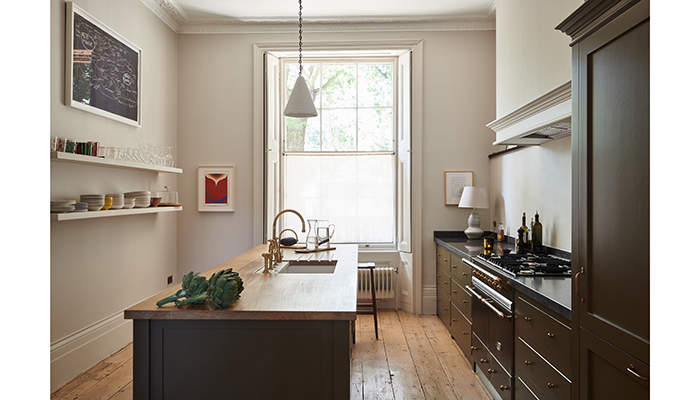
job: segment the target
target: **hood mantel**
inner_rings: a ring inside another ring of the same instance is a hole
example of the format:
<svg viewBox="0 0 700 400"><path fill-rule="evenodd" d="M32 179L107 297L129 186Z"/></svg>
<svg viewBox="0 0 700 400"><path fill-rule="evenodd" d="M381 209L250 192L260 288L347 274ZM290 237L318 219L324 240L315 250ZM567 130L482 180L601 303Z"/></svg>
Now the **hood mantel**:
<svg viewBox="0 0 700 400"><path fill-rule="evenodd" d="M494 145L537 145L567 135L571 133L571 111L572 107L571 94L571 81L568 81L510 113L488 124L487 127L493 130L496 134Z"/></svg>

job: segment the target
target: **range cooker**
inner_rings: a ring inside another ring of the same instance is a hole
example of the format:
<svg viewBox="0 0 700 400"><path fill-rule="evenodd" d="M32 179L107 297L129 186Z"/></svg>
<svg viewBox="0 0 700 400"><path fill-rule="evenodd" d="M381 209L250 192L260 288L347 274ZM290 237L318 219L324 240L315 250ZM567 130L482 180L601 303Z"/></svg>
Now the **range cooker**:
<svg viewBox="0 0 700 400"><path fill-rule="evenodd" d="M514 358L514 338L513 305L515 298L514 290L510 284L510 279L521 276L545 277L550 276L571 277L571 264L569 260L546 254L508 254L500 255L488 253L479 255L469 260L465 258L461 260L472 267L472 285L467 287L473 298L472 307L473 327L472 354L476 364L497 391L501 398L507 400L512 399L513 394Z"/></svg>

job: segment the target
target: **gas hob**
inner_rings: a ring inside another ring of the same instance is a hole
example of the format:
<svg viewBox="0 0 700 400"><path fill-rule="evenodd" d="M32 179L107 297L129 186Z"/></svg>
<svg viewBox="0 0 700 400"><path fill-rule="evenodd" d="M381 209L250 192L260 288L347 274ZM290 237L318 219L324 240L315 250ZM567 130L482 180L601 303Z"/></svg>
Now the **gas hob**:
<svg viewBox="0 0 700 400"><path fill-rule="evenodd" d="M502 255L488 254L479 254L478 258L493 267L511 276L548 276L571 277L571 261L547 254L506 254Z"/></svg>

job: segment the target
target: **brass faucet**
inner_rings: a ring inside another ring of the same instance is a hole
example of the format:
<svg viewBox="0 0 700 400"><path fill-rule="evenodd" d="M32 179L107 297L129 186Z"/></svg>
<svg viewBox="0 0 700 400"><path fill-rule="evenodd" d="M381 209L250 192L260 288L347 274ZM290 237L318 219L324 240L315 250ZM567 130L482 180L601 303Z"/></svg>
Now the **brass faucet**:
<svg viewBox="0 0 700 400"><path fill-rule="evenodd" d="M277 235L277 222L280 216L285 213L290 212L294 213L300 218L302 225L302 233L306 232L305 229L305 223L304 219L300 213L292 209L286 209L279 212L275 217L273 221L272 232L272 239L267 241L271 242L269 246L269 251L272 255L272 266L277 265L282 259L280 244L280 239Z"/></svg>

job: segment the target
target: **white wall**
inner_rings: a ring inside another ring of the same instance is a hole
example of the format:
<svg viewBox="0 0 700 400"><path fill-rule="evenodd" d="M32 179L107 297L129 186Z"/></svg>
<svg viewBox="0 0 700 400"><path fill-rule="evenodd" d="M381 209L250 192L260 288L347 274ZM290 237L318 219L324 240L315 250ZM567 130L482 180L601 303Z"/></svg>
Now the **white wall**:
<svg viewBox="0 0 700 400"><path fill-rule="evenodd" d="M123 319L122 310L166 288L166 277L177 272L176 245L177 218L174 213L168 213L71 221L51 222L51 391L127 344L131 341L131 322ZM143 50L142 85L142 127L138 128L66 106L63 102L64 93L65 5L63 0L51 0L51 44L50 135L70 137L80 140L92 140L118 147L141 147L146 143L176 145L177 79L177 35L173 32L138 0L78 0L76 4ZM138 190L156 190L166 185L177 188L177 177L173 175L113 169L104 167L51 163L51 199L77 199L83 193L108 193Z"/></svg>
<svg viewBox="0 0 700 400"><path fill-rule="evenodd" d="M253 43L296 41L294 34L257 34L207 35L180 35L179 41L178 106L178 130L179 164L185 171L180 179L180 193L185 204L196 204L197 166L209 164L236 164L236 213L198 213L195 207L186 207L178 219L178 248L179 274L192 270L205 270L249 249L253 244L253 188L263 182L253 182ZM492 137L485 125L495 118L495 36L493 31L445 32L304 33L304 41L365 40L418 39L424 40L423 69L423 132L422 155L423 201L422 260L424 290L435 290L434 230L464 230L468 213L453 206L444 206L444 170L471 170L475 172L475 184L485 186L489 185L489 164L487 156L491 151ZM424 304L423 312L434 312L434 305Z"/></svg>
<svg viewBox="0 0 700 400"><path fill-rule="evenodd" d="M496 50L497 114L500 118L567 81L571 79L571 51L568 37L554 28L581 4L583 0L534 0L526 2L515 0L499 0L497 10ZM543 225L543 243L548 246L564 250L571 251L571 138L556 139L547 145L535 146L491 159L491 201L493 218L510 228L510 236L516 237L523 211L527 213L527 223L537 210ZM507 146L500 146L497 150L503 150Z"/></svg>

